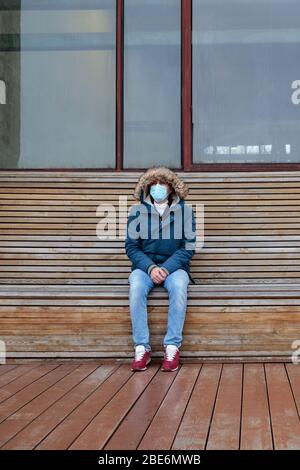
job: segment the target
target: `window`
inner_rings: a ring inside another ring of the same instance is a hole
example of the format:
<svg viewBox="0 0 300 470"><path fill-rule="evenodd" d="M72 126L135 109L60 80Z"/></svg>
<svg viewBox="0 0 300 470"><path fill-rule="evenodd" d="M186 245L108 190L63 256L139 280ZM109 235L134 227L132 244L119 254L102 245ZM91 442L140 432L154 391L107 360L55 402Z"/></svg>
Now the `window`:
<svg viewBox="0 0 300 470"><path fill-rule="evenodd" d="M193 170L244 169L300 169L300 74L298 62L300 39L299 17L300 3L295 0L20 0L0 1L0 169L143 169L153 165L165 165L174 169Z"/></svg>
<svg viewBox="0 0 300 470"><path fill-rule="evenodd" d="M299 59L300 32L299 25L300 3L293 0L193 0L192 6L193 114L193 163L266 163L281 162L288 163L299 162L300 148L300 82Z"/></svg>
<svg viewBox="0 0 300 470"><path fill-rule="evenodd" d="M0 168L82 168L115 167L115 117L116 99L115 95L116 43L116 0L25 0L21 1L1 2L0 13Z"/></svg>
<svg viewBox="0 0 300 470"><path fill-rule="evenodd" d="M168 165L175 168L180 167L181 163L180 123L181 119L180 104L181 100L180 83L180 0L166 0L162 1L152 0L125 0L124 31L125 36L124 59L124 168L143 168L156 164Z"/></svg>

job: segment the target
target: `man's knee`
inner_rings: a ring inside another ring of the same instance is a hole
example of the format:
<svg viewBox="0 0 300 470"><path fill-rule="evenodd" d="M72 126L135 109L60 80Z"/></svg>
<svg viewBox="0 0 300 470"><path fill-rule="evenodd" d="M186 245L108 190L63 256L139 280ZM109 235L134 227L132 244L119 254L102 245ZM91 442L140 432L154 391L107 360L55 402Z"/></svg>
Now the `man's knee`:
<svg viewBox="0 0 300 470"><path fill-rule="evenodd" d="M179 269L168 275L165 282L165 286L168 290L181 291L186 291L189 283L189 278L188 274L185 270L181 269Z"/></svg>
<svg viewBox="0 0 300 470"><path fill-rule="evenodd" d="M140 269L134 269L136 270L132 271L128 279L130 284L130 295L135 295L139 296L144 295L149 291L150 285L149 281L150 279L147 273L146 273Z"/></svg>

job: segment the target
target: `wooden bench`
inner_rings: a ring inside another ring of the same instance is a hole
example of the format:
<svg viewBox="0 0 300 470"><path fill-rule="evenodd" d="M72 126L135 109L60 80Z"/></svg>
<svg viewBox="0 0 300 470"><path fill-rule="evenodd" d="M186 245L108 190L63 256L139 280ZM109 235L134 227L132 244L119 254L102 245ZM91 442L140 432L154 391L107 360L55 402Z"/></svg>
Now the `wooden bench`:
<svg viewBox="0 0 300 470"><path fill-rule="evenodd" d="M5 341L9 358L68 357L128 357L132 355L131 330L128 300L128 276L130 272L130 263L125 253L123 239L100 241L96 235L96 224L100 220L95 211L100 203L119 205L119 196L128 196L128 208L134 201L132 193L140 172L60 172L2 171L0 195L0 339ZM193 257L192 274L198 284L189 286L189 300L181 356L216 358L270 358L285 359L292 354L291 343L300 338L300 172L240 173L179 173L190 185L188 203L205 203L205 246ZM160 355L166 326L168 300L166 291L161 287L154 287L149 298L149 320L154 354ZM123 223L127 213L123 208Z"/></svg>

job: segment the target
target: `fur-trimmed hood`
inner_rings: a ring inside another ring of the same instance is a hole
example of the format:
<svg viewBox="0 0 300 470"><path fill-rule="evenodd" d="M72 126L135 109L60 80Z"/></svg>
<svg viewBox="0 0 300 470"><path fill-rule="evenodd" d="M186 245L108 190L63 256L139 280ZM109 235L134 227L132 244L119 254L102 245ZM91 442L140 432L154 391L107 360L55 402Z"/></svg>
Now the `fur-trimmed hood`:
<svg viewBox="0 0 300 470"><path fill-rule="evenodd" d="M170 184L180 199L184 199L188 194L188 188L186 184L183 180L179 178L176 173L166 167L160 166L162 167L154 167L150 168L144 173L140 177L136 185L134 192L134 196L136 200L141 200L142 192L144 197L147 197L149 194L149 188L152 183L157 179L159 179L166 183Z"/></svg>

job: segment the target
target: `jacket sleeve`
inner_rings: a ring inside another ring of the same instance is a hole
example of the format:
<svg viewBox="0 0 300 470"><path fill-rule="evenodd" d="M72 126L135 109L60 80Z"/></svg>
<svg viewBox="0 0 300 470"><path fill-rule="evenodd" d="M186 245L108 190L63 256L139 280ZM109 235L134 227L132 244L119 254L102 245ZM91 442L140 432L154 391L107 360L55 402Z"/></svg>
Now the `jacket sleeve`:
<svg viewBox="0 0 300 470"><path fill-rule="evenodd" d="M180 269L189 262L195 253L196 237L196 222L194 213L192 207L185 205L185 212L183 226L183 236L180 248L173 253L160 267L166 270L168 274L170 274L178 269Z"/></svg>
<svg viewBox="0 0 300 470"><path fill-rule="evenodd" d="M127 228L125 244L125 250L128 257L135 266L140 269L149 274L148 269L152 266L157 266L150 257L144 253L141 247L141 238L134 238L130 236L129 226L133 222L135 218L139 215L135 213L132 207L127 221Z"/></svg>

